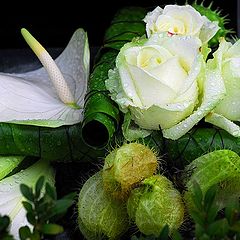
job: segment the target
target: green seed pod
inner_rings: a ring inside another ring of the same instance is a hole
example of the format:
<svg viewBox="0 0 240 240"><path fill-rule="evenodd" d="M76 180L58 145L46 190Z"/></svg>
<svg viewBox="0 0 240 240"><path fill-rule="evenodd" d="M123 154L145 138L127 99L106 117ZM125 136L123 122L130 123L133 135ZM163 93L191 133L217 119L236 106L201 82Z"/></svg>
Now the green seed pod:
<svg viewBox="0 0 240 240"><path fill-rule="evenodd" d="M212 3L207 7L206 8L203 4L204 0L201 4L197 4L197 1L195 1L192 5L200 14L205 16L211 21L215 21L219 24L218 25L220 28L217 32L209 42L209 46L212 47L213 47L217 46L221 37L226 37L227 35L228 34L233 33L235 32L231 29L227 29L226 26L226 25L229 21L230 20L225 17L227 16L222 16L221 10L215 9L217 10L212 10Z"/></svg>
<svg viewBox="0 0 240 240"><path fill-rule="evenodd" d="M156 172L158 163L156 154L148 147L142 144L138 143L128 143L130 144L125 144L118 148L112 151L105 159L103 170L103 177L104 189L111 194L112 197L114 198L123 200L127 198L132 188L141 181L147 177L152 176Z"/></svg>
<svg viewBox="0 0 240 240"><path fill-rule="evenodd" d="M185 184L187 190L184 194L184 198L187 206L190 211L194 207L193 198L192 199L194 182L198 183L204 195L208 189L212 186L216 184L218 186L216 200L217 205L221 208L225 207L228 203L235 199L240 197L240 158L238 154L230 150L221 150L217 150L203 155L199 157L186 166L184 171L183 178L185 180L184 184Z"/></svg>
<svg viewBox="0 0 240 240"><path fill-rule="evenodd" d="M146 235L153 235L158 236L165 225L168 224L170 232L171 233L174 229L178 229L182 223L184 218L184 205L180 193L173 187L172 182L165 177L160 175L155 175L144 180L142 186L133 190L132 191L129 198L127 202L127 209L130 219L134 221L140 231Z"/></svg>
<svg viewBox="0 0 240 240"><path fill-rule="evenodd" d="M105 237L108 239L119 239L121 235L125 233L128 229L129 225L129 221L125 205L110 198L105 192L103 188L102 171L99 171L87 180L83 186L79 194L78 205L78 222L79 228L82 233L87 240L93 240L102 239Z"/></svg>

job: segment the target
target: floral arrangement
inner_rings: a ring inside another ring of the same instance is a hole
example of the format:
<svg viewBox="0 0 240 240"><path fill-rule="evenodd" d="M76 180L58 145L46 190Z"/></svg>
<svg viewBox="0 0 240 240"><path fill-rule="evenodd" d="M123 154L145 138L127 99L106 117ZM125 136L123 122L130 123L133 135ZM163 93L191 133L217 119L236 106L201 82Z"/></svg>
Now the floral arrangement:
<svg viewBox="0 0 240 240"><path fill-rule="evenodd" d="M0 87L2 103L8 94L8 100L1 108L0 122L4 141L0 148L1 160L0 183L0 235L7 239L43 239L64 233L64 221L60 221L69 208L74 205L77 226L73 227L84 239L238 239L240 235L239 223L240 169L240 142L239 112L236 106L240 103L239 88L239 79L240 47L238 38L229 36L233 32L226 27L227 19L218 12L195 2L187 5L167 5L162 8L158 6L150 11L139 7L129 7L121 9L115 16L105 34L104 43L98 52L94 66L90 69L90 55L87 34L82 28L76 30L64 51L54 61L41 44L24 28L21 34L42 63L43 68L23 73L1 73L0 77L3 84ZM94 174L84 181L77 193L71 192L59 200L56 188L57 181L55 167L59 162L67 164L79 162L83 166L92 162L100 162L101 167L94 168Z"/></svg>

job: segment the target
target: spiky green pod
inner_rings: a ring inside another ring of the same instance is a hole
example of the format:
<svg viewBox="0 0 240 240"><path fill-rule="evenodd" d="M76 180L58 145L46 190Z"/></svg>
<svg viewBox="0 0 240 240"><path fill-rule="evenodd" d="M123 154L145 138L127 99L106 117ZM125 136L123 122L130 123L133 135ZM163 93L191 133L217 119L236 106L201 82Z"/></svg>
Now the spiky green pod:
<svg viewBox="0 0 240 240"><path fill-rule="evenodd" d="M130 144L125 144L109 153L105 159L103 170L103 177L104 189L111 194L112 197L122 200L126 198L133 187L141 181L146 178L153 175L156 172L158 163L156 154L147 146L139 143L128 143Z"/></svg>
<svg viewBox="0 0 240 240"><path fill-rule="evenodd" d="M171 233L174 229L178 229L181 225L183 221L184 217L184 206L181 195L173 186L171 181L164 176L156 175L151 177L144 180L142 186L131 191L131 193L127 203L127 209L129 216L135 223L141 232L147 235L153 235L158 236L165 225L168 224L170 232Z"/></svg>
<svg viewBox="0 0 240 240"><path fill-rule="evenodd" d="M79 228L82 233L87 240L99 240L105 237L108 239L118 239L124 233L128 230L129 222L126 207L123 203L118 202L110 198L105 192L103 188L102 171L99 171L87 180L83 186L79 194L78 205L78 222Z"/></svg>
<svg viewBox="0 0 240 240"><path fill-rule="evenodd" d="M229 34L235 32L231 29L227 29L226 26L226 25L229 21L229 19L225 16L222 15L222 10L216 9L215 10L211 9L212 7L212 3L210 3L210 5L206 7L202 4L204 4L204 0L201 4L196 3L198 2L196 1L192 4L191 4L200 14L205 16L211 21L215 21L219 24L218 25L220 28L217 33L216 33L212 39L210 39L209 44L210 47L214 47L217 46L221 37L225 37Z"/></svg>

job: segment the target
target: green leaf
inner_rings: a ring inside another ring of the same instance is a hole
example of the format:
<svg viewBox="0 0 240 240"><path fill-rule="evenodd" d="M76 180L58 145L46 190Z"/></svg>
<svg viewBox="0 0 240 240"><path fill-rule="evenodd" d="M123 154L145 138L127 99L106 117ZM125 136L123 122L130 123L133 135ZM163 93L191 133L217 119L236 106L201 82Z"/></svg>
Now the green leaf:
<svg viewBox="0 0 240 240"><path fill-rule="evenodd" d="M39 198L41 191L42 190L45 178L44 176L40 176L35 186L35 197L38 198Z"/></svg>
<svg viewBox="0 0 240 240"><path fill-rule="evenodd" d="M56 189L53 187L47 182L45 186L46 193L51 199L56 200L57 200L57 198Z"/></svg>
<svg viewBox="0 0 240 240"><path fill-rule="evenodd" d="M62 199L67 199L72 200L77 196L77 192L72 192L64 196L63 197Z"/></svg>
<svg viewBox="0 0 240 240"><path fill-rule="evenodd" d="M48 223L50 224L45 224L41 227L43 228L41 229L43 234L56 235L62 233L64 230L65 229L61 226L57 224Z"/></svg>
<svg viewBox="0 0 240 240"><path fill-rule="evenodd" d="M199 182L194 181L193 184L193 192L192 199L195 205L198 210L202 210L203 206L202 202L203 200L203 194L199 184L197 183Z"/></svg>
<svg viewBox="0 0 240 240"><path fill-rule="evenodd" d="M22 203L27 212L33 212L33 208L31 203L30 205L30 203L26 201L22 201Z"/></svg>
<svg viewBox="0 0 240 240"><path fill-rule="evenodd" d="M207 213L207 217L206 219L208 223L210 223L214 221L218 213L219 209L216 205L215 206L211 206L211 207Z"/></svg>
<svg viewBox="0 0 240 240"><path fill-rule="evenodd" d="M31 188L24 184L20 184L20 190L23 196L28 200L32 202L34 201L34 196L33 192Z"/></svg>
<svg viewBox="0 0 240 240"><path fill-rule="evenodd" d="M210 187L205 194L204 199L204 208L206 212L208 212L214 203L215 198L217 190L217 185L214 185Z"/></svg>
<svg viewBox="0 0 240 240"><path fill-rule="evenodd" d="M183 240L183 239L180 233L176 230L175 230L172 235L172 239L175 240Z"/></svg>
<svg viewBox="0 0 240 240"><path fill-rule="evenodd" d="M191 210L190 213L191 217L193 218L196 223L202 226L206 225L205 224L205 218L202 212L194 211L196 210Z"/></svg>
<svg viewBox="0 0 240 240"><path fill-rule="evenodd" d="M239 205L239 201L238 199L234 199L226 206L225 211L225 215L228 221L230 226L238 219L239 211L240 207Z"/></svg>
<svg viewBox="0 0 240 240"><path fill-rule="evenodd" d="M68 199L59 199L61 200L57 200L55 204L51 209L50 213L49 214L49 219L54 216L65 213L69 207L73 204L73 201Z"/></svg>
<svg viewBox="0 0 240 240"><path fill-rule="evenodd" d="M161 232L158 238L160 240L168 240L169 230L169 226L166 224L161 231Z"/></svg>
<svg viewBox="0 0 240 240"><path fill-rule="evenodd" d="M33 212L27 212L26 216L28 221L28 222L34 226L36 224L36 220L35 216Z"/></svg>
<svg viewBox="0 0 240 240"><path fill-rule="evenodd" d="M217 236L219 238L226 236L229 230L229 226L227 221L224 217L223 219L218 220L208 226L208 231L207 231L210 236Z"/></svg>
<svg viewBox="0 0 240 240"><path fill-rule="evenodd" d="M9 216L3 215L5 216L0 216L0 231L6 230L8 227L10 223L10 219Z"/></svg>
<svg viewBox="0 0 240 240"><path fill-rule="evenodd" d="M32 238L30 238L31 236L31 232L28 226L23 226L25 227L21 227L19 230L19 235L21 240L30 239Z"/></svg>

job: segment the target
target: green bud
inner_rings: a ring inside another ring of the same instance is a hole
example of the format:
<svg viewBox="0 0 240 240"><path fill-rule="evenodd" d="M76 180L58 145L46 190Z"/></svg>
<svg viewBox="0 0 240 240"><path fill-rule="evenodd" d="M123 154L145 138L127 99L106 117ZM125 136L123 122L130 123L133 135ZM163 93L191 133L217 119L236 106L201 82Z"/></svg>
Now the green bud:
<svg viewBox="0 0 240 240"><path fill-rule="evenodd" d="M156 172L158 163L156 154L148 147L142 144L138 143L128 143L130 144L125 144L118 148L112 151L105 159L103 170L103 177L104 189L111 194L112 198L121 199L121 200L126 199L132 189L140 182L144 179L152 175Z"/></svg>
<svg viewBox="0 0 240 240"><path fill-rule="evenodd" d="M126 206L122 203L112 199L105 192L103 188L102 171L99 171L87 180L83 186L79 194L78 205L78 223L80 230L84 236L88 240L93 240L102 239L105 237L108 239L117 239L124 233L128 230L129 225L129 221L126 209Z"/></svg>
<svg viewBox="0 0 240 240"><path fill-rule="evenodd" d="M180 193L173 187L172 182L165 177L160 175L155 175L144 180L141 187L133 189L131 193L127 203L127 209L129 216L135 223L141 232L147 235L153 235L158 236L165 225L168 224L170 233L175 229L179 228L183 221L184 215L184 205Z"/></svg>

